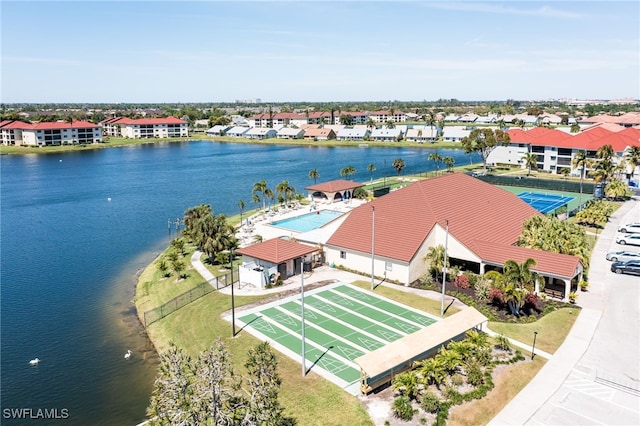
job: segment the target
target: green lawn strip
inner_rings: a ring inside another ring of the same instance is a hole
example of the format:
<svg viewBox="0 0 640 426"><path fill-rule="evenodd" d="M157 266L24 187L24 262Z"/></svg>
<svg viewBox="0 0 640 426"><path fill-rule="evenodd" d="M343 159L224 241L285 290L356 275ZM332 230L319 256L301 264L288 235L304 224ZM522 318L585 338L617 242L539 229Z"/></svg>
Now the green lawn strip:
<svg viewBox="0 0 640 426"><path fill-rule="evenodd" d="M389 312L425 326L433 324L436 320L399 304L391 302L376 296L367 294L359 290L354 289L352 286L343 285L334 287L333 291L342 293L363 303L368 303L384 311Z"/></svg>
<svg viewBox="0 0 640 426"><path fill-rule="evenodd" d="M363 333L357 328L351 327L313 310L307 309L305 312L305 321L312 320L313 324L323 328L343 338L343 339L353 343L370 351L381 347L385 344L374 340L368 335ZM301 310L299 304L295 303L289 303L281 305L281 307L299 316ZM366 345L362 344L366 341Z"/></svg>
<svg viewBox="0 0 640 426"><path fill-rule="evenodd" d="M171 249L169 248L157 257L143 272L138 280L135 298L139 316L144 314L144 312L159 306L186 292L204 282L202 276L193 269L189 260L193 250L187 251L181 259L187 268L183 273L187 278L178 280L176 274L172 272L170 276L164 277L157 267L157 263Z"/></svg>
<svg viewBox="0 0 640 426"><path fill-rule="evenodd" d="M314 296L320 296L331 302L340 306L348 310L350 310L369 318L373 319L378 322L386 325L405 334L410 334L419 330L421 327L399 318L368 306L348 299L343 296L334 293L330 291L326 291L321 293L318 293Z"/></svg>
<svg viewBox="0 0 640 426"><path fill-rule="evenodd" d="M413 293L400 290L400 284L397 289L392 286L389 287L381 285L375 288L375 293L407 306L423 311L435 316L440 317L441 301L429 298L420 296ZM370 282L359 280L352 283L351 284L366 290L370 289ZM451 305L447 310L444 317L450 316L460 311L461 310Z"/></svg>
<svg viewBox="0 0 640 426"><path fill-rule="evenodd" d="M379 325L372 321L352 313L349 310L341 309L327 303L323 300L318 299L313 296L305 297L305 303L340 320L353 326L353 327L373 335L384 341L389 342L402 338L403 334L395 332Z"/></svg>
<svg viewBox="0 0 640 426"><path fill-rule="evenodd" d="M550 313L533 323L520 324L496 322L489 322L489 328L497 333L527 344L533 344L534 331L537 331L536 343L536 347L546 352L553 354L565 340L581 310L574 308L563 308Z"/></svg>

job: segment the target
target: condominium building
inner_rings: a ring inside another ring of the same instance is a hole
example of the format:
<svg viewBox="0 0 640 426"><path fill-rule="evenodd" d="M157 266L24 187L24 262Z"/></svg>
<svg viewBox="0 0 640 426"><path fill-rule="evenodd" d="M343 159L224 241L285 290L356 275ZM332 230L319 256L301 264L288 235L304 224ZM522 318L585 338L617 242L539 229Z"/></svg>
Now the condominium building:
<svg viewBox="0 0 640 426"><path fill-rule="evenodd" d="M89 144L102 142L102 130L98 125L83 121L76 121L68 122L64 121L52 122L44 122L32 124L16 121L3 121L0 125L2 136L2 144L9 145L46 146L73 144Z"/></svg>
<svg viewBox="0 0 640 426"><path fill-rule="evenodd" d="M100 123L106 136L122 137L134 139L157 138L188 137L188 122L178 118L171 116L164 118L152 118L134 119L118 117L107 119Z"/></svg>

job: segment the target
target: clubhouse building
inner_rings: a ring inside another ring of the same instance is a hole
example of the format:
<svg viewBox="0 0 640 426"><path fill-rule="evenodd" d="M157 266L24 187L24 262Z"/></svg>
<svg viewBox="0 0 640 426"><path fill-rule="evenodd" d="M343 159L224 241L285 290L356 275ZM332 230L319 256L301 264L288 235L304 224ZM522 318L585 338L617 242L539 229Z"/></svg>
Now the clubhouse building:
<svg viewBox="0 0 640 426"><path fill-rule="evenodd" d="M516 245L525 221L533 216L542 214L513 194L463 173L454 173L415 183L353 209L324 245L326 262L370 275L373 263L374 277L400 282L407 285L419 279L428 272L429 264L424 259L430 247L446 245L450 263L481 274L493 269L500 269L508 259L520 262L532 257L537 263L531 270L546 278L546 287L558 289L565 301L582 278L583 266L578 257L524 248Z"/></svg>

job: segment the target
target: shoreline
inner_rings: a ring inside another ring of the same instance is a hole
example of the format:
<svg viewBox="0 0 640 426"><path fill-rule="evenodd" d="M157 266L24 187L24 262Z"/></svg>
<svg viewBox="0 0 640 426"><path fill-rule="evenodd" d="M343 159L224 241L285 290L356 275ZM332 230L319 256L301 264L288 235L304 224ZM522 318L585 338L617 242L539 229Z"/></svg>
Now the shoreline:
<svg viewBox="0 0 640 426"><path fill-rule="evenodd" d="M192 135L186 138L129 139L121 138L111 138L106 142L81 145L61 145L42 147L0 145L0 155L52 154L56 153L79 152L102 149L144 145L151 145L161 143L178 143L200 141L206 141L220 143L230 143L264 145L276 145L338 148L342 147L355 148L406 148L429 149L463 149L460 143L450 142L421 143L404 141L396 142L362 141L340 141L336 140L320 141L313 141L301 139L262 139L262 140L221 136L214 137L204 134L196 136Z"/></svg>

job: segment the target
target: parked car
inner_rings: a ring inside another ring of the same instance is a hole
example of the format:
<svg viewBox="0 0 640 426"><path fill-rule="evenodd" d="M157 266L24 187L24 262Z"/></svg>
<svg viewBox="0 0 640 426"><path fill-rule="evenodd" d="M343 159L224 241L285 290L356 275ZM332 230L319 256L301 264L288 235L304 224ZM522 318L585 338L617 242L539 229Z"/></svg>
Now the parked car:
<svg viewBox="0 0 640 426"><path fill-rule="evenodd" d="M640 234L625 234L621 235L618 235L616 239L616 243L624 245L636 245L640 246Z"/></svg>
<svg viewBox="0 0 640 426"><path fill-rule="evenodd" d="M625 250L621 250L623 251L618 251L610 252L606 254L606 259L610 261L616 262L620 261L621 262L631 260L640 260L640 252L631 251Z"/></svg>
<svg viewBox="0 0 640 426"><path fill-rule="evenodd" d="M624 262L616 262L612 263L611 267L611 271L617 274L625 273L628 274L633 274L640 275L640 260L631 260Z"/></svg>
<svg viewBox="0 0 640 426"><path fill-rule="evenodd" d="M635 222L637 223L631 223L619 226L618 229L619 232L628 233L640 233L640 223Z"/></svg>

